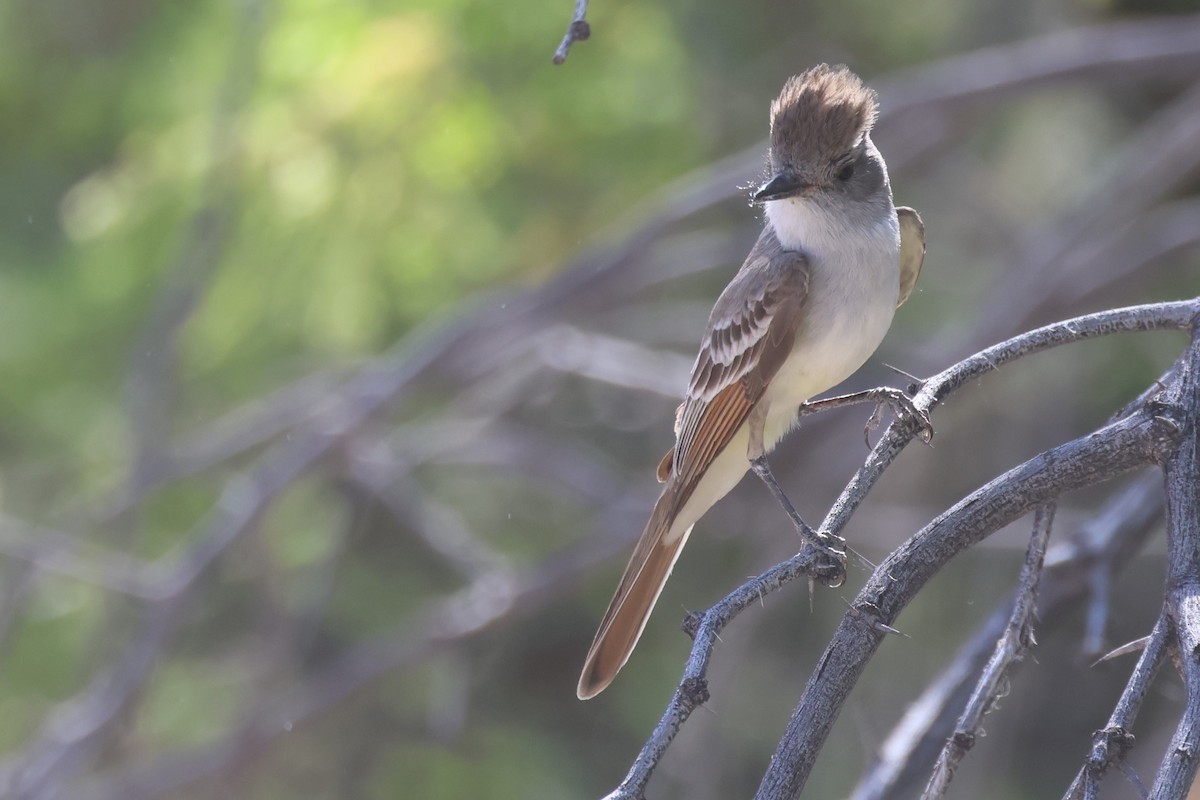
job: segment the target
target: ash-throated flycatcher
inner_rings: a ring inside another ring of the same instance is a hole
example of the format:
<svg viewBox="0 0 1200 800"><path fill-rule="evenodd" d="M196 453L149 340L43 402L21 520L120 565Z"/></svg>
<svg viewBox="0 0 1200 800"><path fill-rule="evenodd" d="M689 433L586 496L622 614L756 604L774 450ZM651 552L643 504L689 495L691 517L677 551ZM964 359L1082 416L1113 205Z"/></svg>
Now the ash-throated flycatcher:
<svg viewBox="0 0 1200 800"><path fill-rule="evenodd" d="M770 178L753 197L766 208L766 225L745 263L715 303L675 426L676 444L658 467L658 479L666 484L629 562L588 654L576 692L581 699L593 698L611 682L630 655L694 524L752 468L768 485L804 534L811 534L773 479L764 457L796 423L798 406L853 374L877 348L891 323L895 309L910 296L925 255L923 225L913 209L894 207L885 164L869 135L877 114L877 95L846 67L819 65L789 80L771 107Z"/></svg>

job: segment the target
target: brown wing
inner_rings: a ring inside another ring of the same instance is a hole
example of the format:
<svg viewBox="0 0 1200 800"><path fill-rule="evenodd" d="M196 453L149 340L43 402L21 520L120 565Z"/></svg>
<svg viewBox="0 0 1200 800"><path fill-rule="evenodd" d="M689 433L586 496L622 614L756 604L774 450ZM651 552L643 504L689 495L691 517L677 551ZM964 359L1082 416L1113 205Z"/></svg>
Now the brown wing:
<svg viewBox="0 0 1200 800"><path fill-rule="evenodd" d="M745 264L715 304L693 371L688 393L678 418L676 447L673 452L671 472L685 488L679 503L686 502L695 483L742 425L791 350L808 291L809 271L806 258L799 252L784 251L769 228L763 232Z"/></svg>

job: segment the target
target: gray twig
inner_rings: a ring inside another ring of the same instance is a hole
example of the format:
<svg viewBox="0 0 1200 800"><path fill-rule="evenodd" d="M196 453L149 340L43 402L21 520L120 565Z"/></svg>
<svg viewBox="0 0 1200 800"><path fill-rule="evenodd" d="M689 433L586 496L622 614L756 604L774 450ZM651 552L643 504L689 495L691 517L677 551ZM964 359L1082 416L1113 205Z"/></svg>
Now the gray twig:
<svg viewBox="0 0 1200 800"><path fill-rule="evenodd" d="M692 712L709 699L706 677L707 667L721 630L744 609L760 601L762 597L801 576L821 578L843 574L843 566L832 559L827 552L806 544L799 554L743 584L702 615L695 629L694 644L681 680L664 714L619 787L607 796L604 800L640 800L655 768L671 743ZM685 625L695 622L689 619Z"/></svg>
<svg viewBox="0 0 1200 800"><path fill-rule="evenodd" d="M587 40L591 34L590 27L585 18L588 6L588 0L576 0L573 15L563 39L556 51L553 60L556 65L561 65L566 59L571 47L575 42Z"/></svg>
<svg viewBox="0 0 1200 800"><path fill-rule="evenodd" d="M1119 699L1106 725L1093 734L1093 742L1085 763L1064 796L1064 800L1077 800L1096 797L1101 779L1110 767L1121 764L1133 747L1134 741L1131 729L1159 666L1166 653L1169 627L1166 616L1162 614L1157 622Z"/></svg>
<svg viewBox="0 0 1200 800"><path fill-rule="evenodd" d="M1019 580L1016 600L1007 627L997 643L992 657L984 669L952 735L943 748L923 795L926 800L936 800L944 795L961 760L973 746L982 727L984 717L995 705L1003 694L1009 666L1023 657L1034 641L1031 622L1036 603L1044 558L1056 505L1049 503L1038 507L1030 540Z"/></svg>
<svg viewBox="0 0 1200 800"><path fill-rule="evenodd" d="M987 348L957 363L925 381L912 402L916 408L927 413L961 386L1018 358L1060 345L1115 333L1163 329L1184 330L1189 326L1192 316L1200 310L1200 298L1192 300L1117 309L1084 316L1038 328ZM842 529L870 489L915 434L915 430L900 420L891 425L835 502L821 527L824 532L836 533Z"/></svg>

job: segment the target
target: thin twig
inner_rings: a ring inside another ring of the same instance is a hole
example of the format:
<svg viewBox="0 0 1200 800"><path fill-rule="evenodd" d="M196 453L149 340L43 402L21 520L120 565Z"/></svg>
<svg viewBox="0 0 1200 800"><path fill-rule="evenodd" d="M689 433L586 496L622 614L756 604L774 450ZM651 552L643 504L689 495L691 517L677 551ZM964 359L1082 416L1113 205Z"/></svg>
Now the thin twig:
<svg viewBox="0 0 1200 800"><path fill-rule="evenodd" d="M1018 358L1064 344L1116 333L1167 329L1184 330L1189 327L1192 317L1200 311L1200 297L1186 301L1130 307L1091 314L1052 324L1027 332L985 349L957 363L926 380L913 399L914 406L927 414L958 388ZM870 489L915 434L915 429L898 420L890 426L833 505L819 530L838 535Z"/></svg>
<svg viewBox="0 0 1200 800"><path fill-rule="evenodd" d="M565 36L554 54L553 63L557 65L564 63L571 47L575 42L588 40L591 34L590 27L585 18L588 6L588 0L576 0L573 16L568 26Z"/></svg>
<svg viewBox="0 0 1200 800"><path fill-rule="evenodd" d="M665 712L619 787L606 796L604 800L640 800L655 768L680 729L692 712L709 699L706 676L708 665L721 630L744 609L761 601L762 597L801 576L823 579L831 575L843 574L844 567L825 551L806 544L799 554L743 584L711 608L701 617L695 633L693 646L681 680Z"/></svg>
<svg viewBox="0 0 1200 800"><path fill-rule="evenodd" d="M259 44L266 28L267 9L257 0L242 0L236 36L209 122L208 145L212 163L200 191L201 205L188 223L181 247L168 269L151 312L135 343L126 381L127 417L133 435L134 455L128 479L131 488L143 482L157 471L170 427L171 402L174 397L178 341L185 326L197 308L227 250L238 219L237 190L237 133L240 107L251 94L256 81Z"/></svg>
<svg viewBox="0 0 1200 800"><path fill-rule="evenodd" d="M1077 800L1094 796L1108 768L1121 764L1133 747L1134 739L1131 730L1159 666L1167 651L1169 625L1165 614L1160 616L1106 725L1094 733L1092 747L1083 766L1064 796L1064 800Z"/></svg>
<svg viewBox="0 0 1200 800"><path fill-rule="evenodd" d="M5 515L0 517L0 554L34 565L41 570L68 576L110 591L146 600L155 599L156 570L153 564L98 545L90 540L70 536L62 532L41 527Z"/></svg>
<svg viewBox="0 0 1200 800"><path fill-rule="evenodd" d="M1006 629L996 644L994 653L982 673L952 735L943 748L923 795L924 800L936 800L943 797L961 760L973 746L982 727L984 716L993 708L1003 694L1008 670L1012 663L1022 659L1030 646L1034 643L1031 621L1036 604L1044 557L1054 515L1055 503L1038 506L1031 536L1018 584L1017 597Z"/></svg>

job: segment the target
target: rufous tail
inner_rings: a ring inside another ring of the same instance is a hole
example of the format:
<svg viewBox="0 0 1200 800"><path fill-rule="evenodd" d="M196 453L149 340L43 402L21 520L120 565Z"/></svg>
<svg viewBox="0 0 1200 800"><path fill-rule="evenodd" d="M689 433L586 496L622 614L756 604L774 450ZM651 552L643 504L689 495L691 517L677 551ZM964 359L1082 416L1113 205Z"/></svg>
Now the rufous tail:
<svg viewBox="0 0 1200 800"><path fill-rule="evenodd" d="M691 531L691 526L682 531L673 531L672 526L678 511L679 491L672 481L657 502L644 531L624 572L615 594L597 632L586 659L577 689L579 699L588 699L600 693L609 685L626 662L638 641L654 606Z"/></svg>

